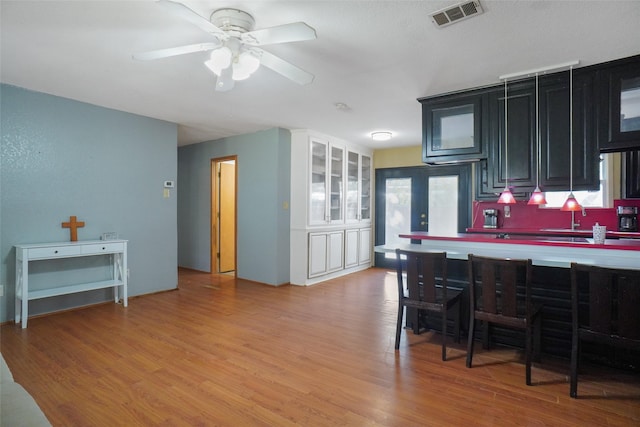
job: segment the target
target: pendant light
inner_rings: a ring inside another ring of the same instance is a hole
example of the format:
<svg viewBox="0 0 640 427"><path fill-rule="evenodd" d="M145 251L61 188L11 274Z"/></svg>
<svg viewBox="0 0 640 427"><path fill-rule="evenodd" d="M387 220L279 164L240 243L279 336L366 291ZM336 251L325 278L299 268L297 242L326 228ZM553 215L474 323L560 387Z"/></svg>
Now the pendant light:
<svg viewBox="0 0 640 427"><path fill-rule="evenodd" d="M582 206L578 202L575 197L573 193L573 122L573 68L571 65L570 70L570 110L569 108L570 116L570 135L569 139L570 147L570 193L568 197L563 205L560 210L563 211L582 211Z"/></svg>
<svg viewBox="0 0 640 427"><path fill-rule="evenodd" d="M508 120L507 107L507 78L504 79L505 84L504 95L504 105L505 127L505 187L499 197L497 203L502 204L513 204L517 202L508 187L508 140L507 136L508 130L507 131L508 125L507 118Z"/></svg>
<svg viewBox="0 0 640 427"><path fill-rule="evenodd" d="M537 152L536 154L537 158L536 167L536 186L528 202L528 205L545 205L547 202L544 193L540 189L539 184L539 180L541 156L541 150L539 126L539 75L540 74L536 73L535 77L536 93L535 92L536 99L536 148Z"/></svg>

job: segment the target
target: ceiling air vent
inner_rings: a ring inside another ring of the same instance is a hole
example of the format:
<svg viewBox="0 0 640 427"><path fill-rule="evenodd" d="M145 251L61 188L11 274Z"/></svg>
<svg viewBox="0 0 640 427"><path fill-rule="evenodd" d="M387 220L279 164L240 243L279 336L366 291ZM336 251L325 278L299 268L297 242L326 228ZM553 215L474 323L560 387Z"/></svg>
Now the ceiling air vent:
<svg viewBox="0 0 640 427"><path fill-rule="evenodd" d="M432 13L429 15L434 23L438 27L444 27L479 14L484 13L479 1L469 1L456 4Z"/></svg>

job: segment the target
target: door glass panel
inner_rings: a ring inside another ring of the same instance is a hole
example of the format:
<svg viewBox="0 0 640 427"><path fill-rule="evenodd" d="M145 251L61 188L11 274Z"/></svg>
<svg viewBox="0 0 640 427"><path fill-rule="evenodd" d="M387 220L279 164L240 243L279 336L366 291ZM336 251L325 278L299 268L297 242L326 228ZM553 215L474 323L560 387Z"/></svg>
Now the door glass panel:
<svg viewBox="0 0 640 427"><path fill-rule="evenodd" d="M620 128L621 132L637 131L640 130L640 77L636 78L628 79L623 79L621 83L620 108Z"/></svg>
<svg viewBox="0 0 640 427"><path fill-rule="evenodd" d="M411 232L412 178L387 178L386 182L385 231L385 245L391 245L407 243L407 239L400 238L399 235ZM395 253L386 253L385 258L395 258Z"/></svg>
<svg viewBox="0 0 640 427"><path fill-rule="evenodd" d="M444 236L449 236L457 234L458 226L458 182L459 176L433 176L429 177L428 192L428 229L430 234Z"/></svg>
<svg viewBox="0 0 640 427"><path fill-rule="evenodd" d="M325 221L325 216L326 178L326 144L313 141L312 144L311 163L311 167L310 222L315 223Z"/></svg>

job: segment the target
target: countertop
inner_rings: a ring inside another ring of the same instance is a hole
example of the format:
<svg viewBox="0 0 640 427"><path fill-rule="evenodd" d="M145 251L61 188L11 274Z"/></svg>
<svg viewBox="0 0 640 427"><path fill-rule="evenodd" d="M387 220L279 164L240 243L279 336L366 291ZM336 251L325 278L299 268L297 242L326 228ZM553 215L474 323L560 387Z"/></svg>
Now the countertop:
<svg viewBox="0 0 640 427"><path fill-rule="evenodd" d="M376 246L375 252L393 252L397 248L419 251L445 251L448 258L464 260L471 254L495 257L522 259L531 259L534 266L556 267L569 268L573 262L615 268L640 269L640 239L606 239L604 244L594 244L592 238L571 236L539 236L525 235L501 236L500 234L460 233L445 236L424 232L412 232L398 235L399 237L420 241L420 243L404 243Z"/></svg>
<svg viewBox="0 0 640 427"><path fill-rule="evenodd" d="M485 228L467 228L467 233L493 234L524 235L547 236L559 236L582 237L592 237L592 229L575 229L575 230L560 228L506 228L508 229L500 228L495 229ZM640 239L640 232L630 232L610 231L608 230L606 234L607 238L617 239Z"/></svg>
<svg viewBox="0 0 640 427"><path fill-rule="evenodd" d="M597 244L593 243L593 239L589 237L573 236L555 236L533 235L521 234L523 235L503 233L507 230L498 229L490 233L460 233L444 236L426 232L413 232L399 235L399 237L415 240L440 240L459 241L479 243L497 243L542 246L555 246L576 248L610 249L615 250L640 251L640 240L632 239L613 239L607 238L603 244Z"/></svg>

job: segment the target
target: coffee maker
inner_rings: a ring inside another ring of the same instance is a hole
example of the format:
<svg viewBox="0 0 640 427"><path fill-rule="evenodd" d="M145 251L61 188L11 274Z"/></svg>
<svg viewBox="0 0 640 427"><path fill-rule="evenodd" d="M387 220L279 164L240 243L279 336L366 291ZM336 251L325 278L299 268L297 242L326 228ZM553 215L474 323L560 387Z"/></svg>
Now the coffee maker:
<svg viewBox="0 0 640 427"><path fill-rule="evenodd" d="M619 206L617 207L618 225L618 231L627 232L634 232L638 231L637 217L638 215L638 207Z"/></svg>
<svg viewBox="0 0 640 427"><path fill-rule="evenodd" d="M499 211L496 209L484 209L483 212L484 219L484 223L483 228L498 228L498 217Z"/></svg>

